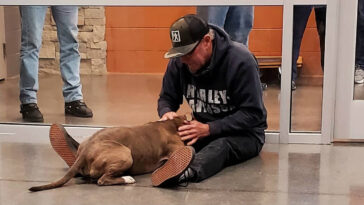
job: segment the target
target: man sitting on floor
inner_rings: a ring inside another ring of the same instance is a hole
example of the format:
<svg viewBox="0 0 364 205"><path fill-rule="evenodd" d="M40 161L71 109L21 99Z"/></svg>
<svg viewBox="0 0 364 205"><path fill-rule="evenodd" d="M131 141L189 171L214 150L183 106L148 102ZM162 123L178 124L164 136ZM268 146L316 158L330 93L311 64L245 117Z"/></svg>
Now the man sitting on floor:
<svg viewBox="0 0 364 205"><path fill-rule="evenodd" d="M173 173L169 174L156 170L151 177L161 179L153 186L167 185L179 183L186 181L199 182L215 174L227 166L242 162L258 155L262 148L265 141L266 117L266 110L263 103L257 61L251 52L242 44L232 41L226 32L220 28L213 25L209 25L202 19L195 15L187 15L174 22L170 28L170 36L172 43L172 48L165 54L165 58L171 58L169 62L165 73L158 103L158 112L162 120L171 119L175 116L184 96L192 110L195 120L188 122L179 128L179 133L183 141L195 149L196 153L190 165L178 174ZM174 166L175 163L167 163L163 166ZM172 167L164 170L176 170Z"/></svg>

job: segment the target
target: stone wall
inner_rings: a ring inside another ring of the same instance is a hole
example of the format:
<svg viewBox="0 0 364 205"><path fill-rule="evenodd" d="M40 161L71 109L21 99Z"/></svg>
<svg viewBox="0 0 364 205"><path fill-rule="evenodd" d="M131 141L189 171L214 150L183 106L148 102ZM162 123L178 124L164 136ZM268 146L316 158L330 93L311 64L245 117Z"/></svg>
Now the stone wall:
<svg viewBox="0 0 364 205"><path fill-rule="evenodd" d="M80 73L85 74L101 75L107 73L106 64L106 54L107 44L105 40L105 11L104 7L90 6L81 6L79 10L78 26L79 30L78 36L79 44L79 50L81 58ZM47 13L44 27L42 47L40 52L39 61L40 72L53 73L59 73L59 58L60 54L59 49L59 45L57 37L57 30L54 19L53 19L49 9Z"/></svg>

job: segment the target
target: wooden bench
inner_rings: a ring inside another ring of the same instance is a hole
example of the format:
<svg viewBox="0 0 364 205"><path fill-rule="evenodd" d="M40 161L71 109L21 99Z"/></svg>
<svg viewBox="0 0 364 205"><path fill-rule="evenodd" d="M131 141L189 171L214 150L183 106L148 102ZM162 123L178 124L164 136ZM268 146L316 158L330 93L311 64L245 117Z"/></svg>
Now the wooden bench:
<svg viewBox="0 0 364 205"><path fill-rule="evenodd" d="M257 60L258 60L258 64L260 69L277 68L280 70L281 64L282 59L281 56L256 56ZM297 68L302 68L303 65L302 56L299 56L297 62Z"/></svg>

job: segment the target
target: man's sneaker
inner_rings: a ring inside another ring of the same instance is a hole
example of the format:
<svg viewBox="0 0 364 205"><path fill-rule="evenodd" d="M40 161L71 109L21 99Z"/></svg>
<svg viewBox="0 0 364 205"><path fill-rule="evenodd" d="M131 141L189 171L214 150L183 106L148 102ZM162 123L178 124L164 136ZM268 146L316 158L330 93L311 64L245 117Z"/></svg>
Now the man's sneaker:
<svg viewBox="0 0 364 205"><path fill-rule="evenodd" d="M93 117L93 114L91 109L87 107L87 105L83 102L79 100L78 100L66 103L65 104L65 114L68 115L72 115L78 117L90 118Z"/></svg>
<svg viewBox="0 0 364 205"><path fill-rule="evenodd" d="M354 80L355 84L363 84L364 82L364 71L362 67L361 69L361 67L357 65L356 67L355 65L355 71Z"/></svg>
<svg viewBox="0 0 364 205"><path fill-rule="evenodd" d="M23 121L34 122L44 122L43 116L38 107L36 103L30 103L28 104L21 104L20 109L20 113L22 113L22 118L25 120Z"/></svg>
<svg viewBox="0 0 364 205"><path fill-rule="evenodd" d="M293 91L297 89L297 87L295 81L292 81L291 84L291 90Z"/></svg>
<svg viewBox="0 0 364 205"><path fill-rule="evenodd" d="M192 168L188 167L180 176L178 180L178 184L185 183L185 182L189 183L187 182L192 181L195 179L196 175L196 173Z"/></svg>
<svg viewBox="0 0 364 205"><path fill-rule="evenodd" d="M268 86L267 83L261 83L261 87L263 91L266 90Z"/></svg>
<svg viewBox="0 0 364 205"><path fill-rule="evenodd" d="M152 173L152 178L151 178L153 187L154 186L172 186L176 185L180 182L180 178L184 173L193 159L194 155L194 151L195 152L193 148L189 146L185 146L180 148L173 152L169 158L166 163Z"/></svg>
<svg viewBox="0 0 364 205"><path fill-rule="evenodd" d="M52 124L50 128L50 132L49 135L51 144L53 148L58 154L67 164L70 168L73 165L76 159L76 155L78 147L79 144L72 138L69 135L62 125L58 124Z"/></svg>

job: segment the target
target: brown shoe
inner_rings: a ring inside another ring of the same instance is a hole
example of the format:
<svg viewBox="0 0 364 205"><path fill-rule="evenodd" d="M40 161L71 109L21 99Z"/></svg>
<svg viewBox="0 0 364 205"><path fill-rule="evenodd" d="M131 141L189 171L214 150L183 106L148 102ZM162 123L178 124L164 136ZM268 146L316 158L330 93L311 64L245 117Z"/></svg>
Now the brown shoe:
<svg viewBox="0 0 364 205"><path fill-rule="evenodd" d="M76 159L76 155L78 146L78 143L72 139L62 125L58 124L52 124L50 128L50 131L49 135L51 144L53 148L58 154L67 164L70 168L73 165Z"/></svg>
<svg viewBox="0 0 364 205"><path fill-rule="evenodd" d="M173 152L169 158L166 163L152 173L152 177L151 178L153 187L154 186L168 186L177 185L180 176L188 167L192 160L194 156L194 150L192 147L186 146L180 148Z"/></svg>

